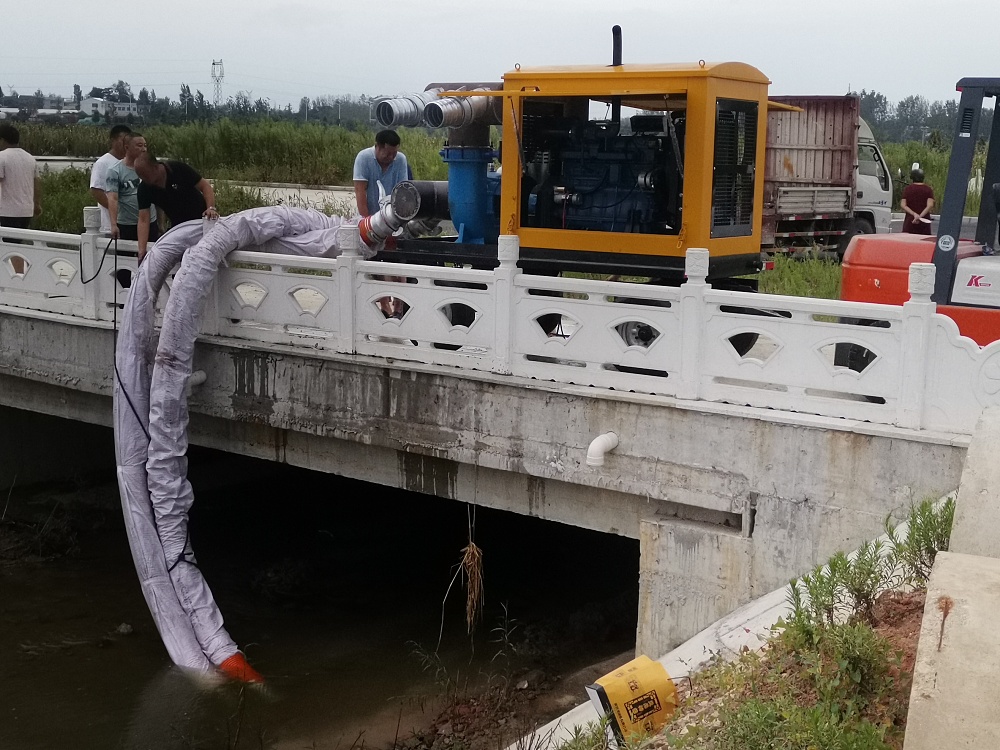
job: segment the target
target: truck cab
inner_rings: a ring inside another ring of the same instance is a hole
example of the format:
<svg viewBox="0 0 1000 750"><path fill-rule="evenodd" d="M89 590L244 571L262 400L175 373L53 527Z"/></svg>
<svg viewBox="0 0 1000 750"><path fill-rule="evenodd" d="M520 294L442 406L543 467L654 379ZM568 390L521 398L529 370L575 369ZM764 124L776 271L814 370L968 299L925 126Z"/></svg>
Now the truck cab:
<svg viewBox="0 0 1000 750"><path fill-rule="evenodd" d="M859 118L857 163L855 181L855 202L854 213L855 219L869 221L874 233L881 234L890 232L892 196L893 187L887 164L870 127L863 118Z"/></svg>

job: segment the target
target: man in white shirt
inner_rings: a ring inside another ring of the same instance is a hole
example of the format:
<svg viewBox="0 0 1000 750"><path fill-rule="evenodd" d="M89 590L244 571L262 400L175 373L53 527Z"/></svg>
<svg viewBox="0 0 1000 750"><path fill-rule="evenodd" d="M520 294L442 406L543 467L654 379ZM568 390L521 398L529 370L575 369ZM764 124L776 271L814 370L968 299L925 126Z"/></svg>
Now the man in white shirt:
<svg viewBox="0 0 1000 750"><path fill-rule="evenodd" d="M36 171L35 158L19 147L19 132L14 126L0 124L0 226L27 228L31 218L41 213L40 200L40 191Z"/></svg>
<svg viewBox="0 0 1000 750"><path fill-rule="evenodd" d="M3 124L0 128L0 226L27 229L31 218L41 213L40 196L40 185L37 177L35 159L25 151L19 147L19 131L11 125ZM20 274L26 272L21 258L12 258L14 272Z"/></svg>
<svg viewBox="0 0 1000 750"><path fill-rule="evenodd" d="M101 233L110 233L111 229L107 194L105 189L108 170L125 156L126 150L126 140L132 131L127 125L119 124L111 128L109 135L110 142L109 151L100 157L95 163L91 171L90 192L101 208Z"/></svg>

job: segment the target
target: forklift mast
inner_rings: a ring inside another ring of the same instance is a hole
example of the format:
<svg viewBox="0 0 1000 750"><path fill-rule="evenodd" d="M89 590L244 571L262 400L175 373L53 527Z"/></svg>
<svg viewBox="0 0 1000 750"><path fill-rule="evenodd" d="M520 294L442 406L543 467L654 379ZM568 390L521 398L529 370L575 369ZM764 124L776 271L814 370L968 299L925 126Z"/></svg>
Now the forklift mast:
<svg viewBox="0 0 1000 750"><path fill-rule="evenodd" d="M957 265L957 251L974 155L979 133L980 120L984 98L993 97L1000 101L1000 78L962 78L956 86L961 93L958 124L953 142L933 261L936 267L935 287L932 299L939 304L949 304ZM996 239L998 203L1000 196L995 194L993 186L1000 183L1000 117L994 115L984 173L983 190L975 242L993 248Z"/></svg>

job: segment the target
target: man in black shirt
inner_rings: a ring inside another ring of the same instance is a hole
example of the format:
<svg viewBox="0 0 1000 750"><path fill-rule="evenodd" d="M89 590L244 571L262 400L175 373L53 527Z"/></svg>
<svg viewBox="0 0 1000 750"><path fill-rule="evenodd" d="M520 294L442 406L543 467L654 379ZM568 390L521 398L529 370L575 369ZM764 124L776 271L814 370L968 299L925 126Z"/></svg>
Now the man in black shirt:
<svg viewBox="0 0 1000 750"><path fill-rule="evenodd" d="M138 190L139 223L138 227L139 261L144 257L149 236L150 206L156 204L169 219L172 227L187 221L205 218L217 219L214 191L210 183L192 168L180 161L160 162L146 152L135 163L135 170L141 180Z"/></svg>

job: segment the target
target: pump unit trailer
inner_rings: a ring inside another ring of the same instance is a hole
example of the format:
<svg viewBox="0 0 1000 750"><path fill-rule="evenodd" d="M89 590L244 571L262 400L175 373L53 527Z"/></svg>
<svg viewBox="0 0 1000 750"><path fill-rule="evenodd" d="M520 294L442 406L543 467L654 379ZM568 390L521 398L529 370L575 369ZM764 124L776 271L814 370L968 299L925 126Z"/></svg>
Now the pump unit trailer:
<svg viewBox="0 0 1000 750"><path fill-rule="evenodd" d="M452 261L487 267L495 265L497 236L512 233L520 237L521 265L528 271L548 273L570 270L647 276L678 284L682 280L685 252L692 246L710 251L710 280L721 280L759 271L760 261L768 80L757 68L738 62L646 65L622 65L617 30L613 65L514 69L499 82L431 84L425 92L379 102L375 112L380 126L420 125L449 127L449 136L442 155L450 170L447 183L408 182L397 185L380 213L365 219L361 230L366 242L379 243L412 220L451 218L458 235L449 239L403 238L396 243L395 256L411 260ZM491 127L499 128L500 149L491 146Z"/></svg>

